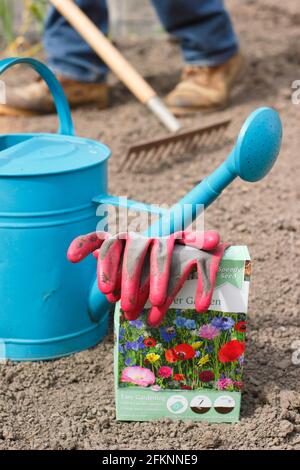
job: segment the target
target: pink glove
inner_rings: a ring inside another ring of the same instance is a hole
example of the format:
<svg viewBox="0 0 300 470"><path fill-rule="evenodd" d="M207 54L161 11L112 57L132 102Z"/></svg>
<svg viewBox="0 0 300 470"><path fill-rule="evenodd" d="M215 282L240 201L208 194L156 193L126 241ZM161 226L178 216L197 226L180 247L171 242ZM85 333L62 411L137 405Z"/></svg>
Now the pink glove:
<svg viewBox="0 0 300 470"><path fill-rule="evenodd" d="M163 319L165 314L191 272L197 269L198 278L197 285L197 289L195 297L195 308L197 312L205 312L209 308L214 288L219 265L227 245L223 244L218 245L211 251L205 251L189 246L181 246L176 244L173 251L169 275L169 280L164 302L162 303L157 303L150 301L152 305L148 318L148 324L152 326L158 326Z"/></svg>
<svg viewBox="0 0 300 470"><path fill-rule="evenodd" d="M73 262L78 262L92 252L98 259L98 284L100 291L104 293L110 302L115 302L121 299L121 307L127 319L132 320L138 317L149 297L152 306L148 318L148 323L152 326L158 325L162 320L166 312L191 271L196 268L198 272L198 287L195 302L197 312L206 311L210 303L219 263L226 247L225 245L219 245L219 235L213 231L201 233L193 232L178 232L168 237L152 239L133 233L122 233L112 237L106 232L92 233L74 240L68 249L68 259Z"/></svg>

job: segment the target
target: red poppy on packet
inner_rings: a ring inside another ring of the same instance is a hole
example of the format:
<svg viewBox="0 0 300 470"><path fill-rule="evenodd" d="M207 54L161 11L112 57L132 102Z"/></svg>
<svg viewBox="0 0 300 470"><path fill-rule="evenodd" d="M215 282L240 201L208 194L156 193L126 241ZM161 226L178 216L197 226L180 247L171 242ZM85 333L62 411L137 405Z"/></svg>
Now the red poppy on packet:
<svg viewBox="0 0 300 470"><path fill-rule="evenodd" d="M186 360L194 358L195 354L196 354L194 348L188 344L183 343L178 345L171 349L168 349L165 353L165 357L168 362L173 363L178 362L176 361Z"/></svg>
<svg viewBox="0 0 300 470"><path fill-rule="evenodd" d="M173 379L175 381L184 381L185 379L185 375L183 374L174 374Z"/></svg>
<svg viewBox="0 0 300 470"><path fill-rule="evenodd" d="M240 321L235 324L234 329L238 332L242 333L246 332L246 328L247 322L245 321Z"/></svg>
<svg viewBox="0 0 300 470"><path fill-rule="evenodd" d="M156 340L153 338L146 338L143 342L146 347L154 347L156 344Z"/></svg>
<svg viewBox="0 0 300 470"><path fill-rule="evenodd" d="M229 362L233 362L237 361L239 357L243 355L245 351L245 343L237 340L231 340L223 345L220 349L218 355L219 361L223 363Z"/></svg>

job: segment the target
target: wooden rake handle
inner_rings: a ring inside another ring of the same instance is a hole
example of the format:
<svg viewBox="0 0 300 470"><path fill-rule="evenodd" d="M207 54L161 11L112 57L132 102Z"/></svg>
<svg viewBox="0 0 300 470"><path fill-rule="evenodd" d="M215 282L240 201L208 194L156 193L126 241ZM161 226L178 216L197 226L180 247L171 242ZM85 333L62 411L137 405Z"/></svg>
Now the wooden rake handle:
<svg viewBox="0 0 300 470"><path fill-rule="evenodd" d="M122 55L96 26L81 10L72 0L49 0L53 5L91 47L96 53L108 66L114 73L136 97L140 102L148 107L161 121L170 131L175 132L180 128L180 124L165 106L152 88L134 68Z"/></svg>

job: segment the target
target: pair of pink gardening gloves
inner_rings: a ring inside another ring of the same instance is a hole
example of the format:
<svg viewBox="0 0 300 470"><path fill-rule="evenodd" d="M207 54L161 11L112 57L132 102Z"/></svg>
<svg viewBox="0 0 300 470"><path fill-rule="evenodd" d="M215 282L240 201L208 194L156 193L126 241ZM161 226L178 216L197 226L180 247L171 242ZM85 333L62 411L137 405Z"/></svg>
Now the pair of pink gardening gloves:
<svg viewBox="0 0 300 470"><path fill-rule="evenodd" d="M148 326L158 326L190 273L196 269L198 273L197 290L195 298L195 307L198 312L205 312L210 305L219 264L227 245L221 244L219 234L213 231L203 232L185 232L176 233L164 238L149 238L136 233L123 233L113 236L106 232L95 232L76 238L70 245L67 256L72 263L78 263L91 253L98 259L97 272L99 290L104 294L110 302L116 302L121 299L121 307L127 320L135 320L140 314L149 298L151 306L148 316Z"/></svg>

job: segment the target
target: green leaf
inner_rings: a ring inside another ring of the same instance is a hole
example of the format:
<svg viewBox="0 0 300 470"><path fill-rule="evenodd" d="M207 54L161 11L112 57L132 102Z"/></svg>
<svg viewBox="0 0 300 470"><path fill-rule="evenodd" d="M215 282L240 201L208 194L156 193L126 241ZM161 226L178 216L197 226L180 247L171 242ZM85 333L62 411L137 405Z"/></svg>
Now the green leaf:
<svg viewBox="0 0 300 470"><path fill-rule="evenodd" d="M13 4L11 1L7 0L0 0L0 19L3 29L3 34L6 44L8 44L12 42L14 38L13 27Z"/></svg>
<svg viewBox="0 0 300 470"><path fill-rule="evenodd" d="M38 21L40 22L44 22L46 11L46 1L44 0L32 0L32 1L29 6L29 11L33 18Z"/></svg>

